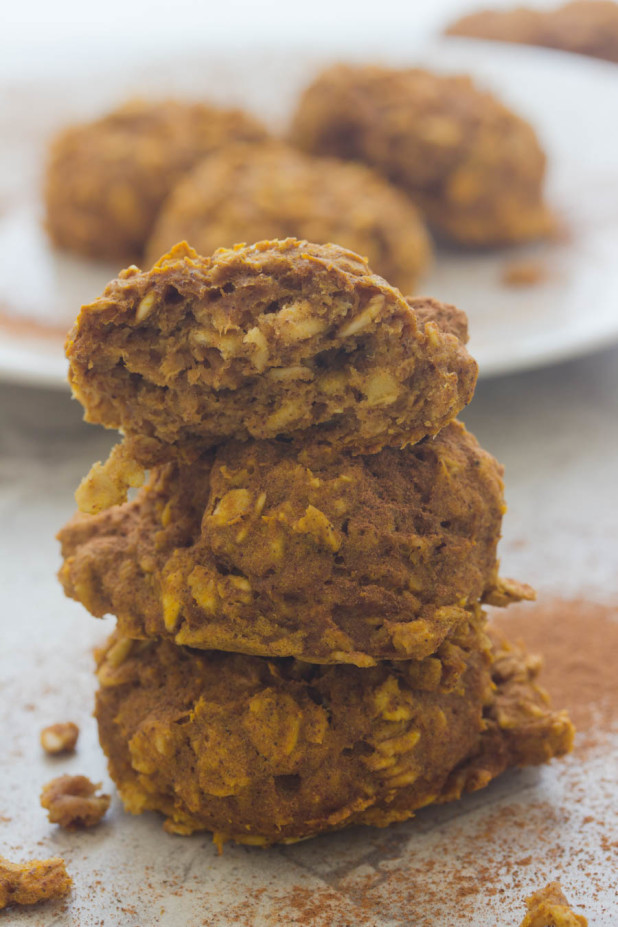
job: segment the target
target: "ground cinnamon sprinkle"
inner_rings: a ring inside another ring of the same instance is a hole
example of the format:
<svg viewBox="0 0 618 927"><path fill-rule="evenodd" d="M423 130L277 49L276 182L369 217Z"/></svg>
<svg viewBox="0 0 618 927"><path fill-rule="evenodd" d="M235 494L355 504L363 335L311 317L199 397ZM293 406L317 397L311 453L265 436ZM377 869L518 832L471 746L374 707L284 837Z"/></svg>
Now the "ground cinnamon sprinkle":
<svg viewBox="0 0 618 927"><path fill-rule="evenodd" d="M591 732L600 728L611 729L618 720L618 608L579 600L571 601L558 600L540 600L536 605L516 606L505 612L493 613L493 622L511 641L523 641L528 650L543 655L543 666L540 681L551 697L554 707L567 709L578 732Z"/></svg>
<svg viewBox="0 0 618 927"><path fill-rule="evenodd" d="M0 334L3 329L14 336L50 339L57 342L60 352L67 333L67 324L62 325L55 322L47 324L23 317L16 316L6 312L0 306Z"/></svg>
<svg viewBox="0 0 618 927"><path fill-rule="evenodd" d="M542 261L534 260L511 261L503 267L501 278L503 284L512 287L520 287L533 286L545 281L547 277L547 269L545 265Z"/></svg>
<svg viewBox="0 0 618 927"><path fill-rule="evenodd" d="M618 608L583 601L543 600L537 604L516 607L492 615L497 626L513 641L523 641L529 650L542 654L545 665L539 681L548 691L555 708L567 708L579 732L575 754L558 771L562 783L551 800L522 801L516 790L511 802L478 810L471 819L464 813L438 827L433 851L408 842L414 824L391 828L385 833L383 850L375 857L326 878L330 886L311 893L298 885L283 902L285 914L280 923L345 925L380 915L420 927L435 927L436 923L474 923L480 909L491 902L505 927L521 923L516 914L508 913L514 897L521 899L549 880L564 876L567 885L574 858L586 884L585 895L569 887L575 907L584 914L591 904L609 916L606 903L609 873L618 867L618 848L613 820L614 777L597 778L592 806L585 751L605 746L604 737L616 729L618 697ZM572 833L581 835L575 845ZM422 815L415 824L422 829ZM597 924L610 924L601 917Z"/></svg>

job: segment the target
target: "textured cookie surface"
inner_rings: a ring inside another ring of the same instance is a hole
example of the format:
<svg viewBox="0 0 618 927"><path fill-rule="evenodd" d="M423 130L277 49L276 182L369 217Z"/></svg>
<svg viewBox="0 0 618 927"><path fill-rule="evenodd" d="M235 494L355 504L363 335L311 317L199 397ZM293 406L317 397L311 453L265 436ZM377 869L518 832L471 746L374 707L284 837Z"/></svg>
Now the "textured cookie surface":
<svg viewBox="0 0 618 927"><path fill-rule="evenodd" d="M289 239L218 251L210 258L202 258L185 245L178 246L148 273L130 267L107 287L102 297L82 309L67 345L73 391L86 410L86 420L122 429L137 459L146 466L233 439L270 438L319 432L319 440L359 453L375 452L385 445L402 446L437 432L471 399L478 369L460 340L441 325L418 325L415 312L398 291L371 272L365 260L339 247ZM418 300L419 307L434 306L433 301Z"/></svg>
<svg viewBox="0 0 618 927"><path fill-rule="evenodd" d="M551 713L523 655L512 652L521 682L514 697L503 682L492 683L492 666L501 655L490 651L478 617L429 659L367 668L313 666L302 662L187 650L162 641L137 643L114 635L99 659L99 689L96 711L102 745L108 757L110 770L128 811L160 810L167 816L167 829L183 834L202 829L213 831L215 840L262 844L294 840L354 823L383 825L410 817L419 806L457 797L463 788L478 788L511 763L537 763L570 750L572 729L565 715ZM485 725L489 724L491 745L483 749ZM517 699L516 716L508 712L512 697ZM474 776L467 770L469 757L475 757ZM513 746L526 730L520 750Z"/></svg>
<svg viewBox="0 0 618 927"><path fill-rule="evenodd" d="M179 241L186 240L201 254L210 254L219 247L230 247L237 243L294 237L317 242L334 242L366 257L374 270L405 293L414 292L420 274L427 266L430 254L429 240L419 213L405 194L367 167L330 158L312 157L280 144L235 146L207 159L184 179L166 201L148 245L147 259L154 262Z"/></svg>
<svg viewBox="0 0 618 927"><path fill-rule="evenodd" d="M121 633L126 637L168 636L181 645L271 656L294 656L308 661L370 664L377 659L423 658L437 649L483 597L494 602L498 588L496 552L503 510L501 468L458 423L450 424L435 437L403 450L387 449L374 455L350 457L318 444L295 446L277 442L229 443L202 460L185 467L167 465L157 471L135 500L95 516L78 515L60 534L65 562L60 574L66 591L96 615L117 614ZM527 594L513 585L510 598Z"/></svg>
<svg viewBox="0 0 618 927"><path fill-rule="evenodd" d="M206 155L236 141L256 141L266 138L266 130L249 115L237 110L227 110L200 103L187 103L170 100L155 102L134 100L94 122L68 128L54 140L50 152L45 186L46 224L52 240L63 248L93 257L129 261L140 257L162 202L181 176Z"/></svg>
<svg viewBox="0 0 618 927"><path fill-rule="evenodd" d="M292 125L291 140L305 151L362 161L380 170L394 183L400 185L421 208L438 231L463 244L481 246L528 240L547 234L554 224L541 195L546 160L532 127L489 94L481 91L466 76L441 76L417 69L394 70L377 67L340 65L326 71L304 92Z"/></svg>

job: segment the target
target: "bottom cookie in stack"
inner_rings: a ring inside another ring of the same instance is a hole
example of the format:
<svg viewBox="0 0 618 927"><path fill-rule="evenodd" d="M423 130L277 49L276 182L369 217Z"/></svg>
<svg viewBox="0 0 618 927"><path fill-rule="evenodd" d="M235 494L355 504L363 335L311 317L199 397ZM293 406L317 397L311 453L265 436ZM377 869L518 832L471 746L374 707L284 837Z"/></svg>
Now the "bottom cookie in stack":
<svg viewBox="0 0 618 927"><path fill-rule="evenodd" d="M259 845L294 841L355 823L382 825L406 819L422 806L457 798L465 791L480 788L510 765L538 764L570 751L574 731L566 715L550 711L545 695L535 682L540 663L495 637L487 635L480 607L435 654L420 661L381 662L373 668L316 664L186 648L162 640L134 641L114 634L98 657L100 687L96 711L102 745L109 759L110 772L130 813L156 809L167 816L166 829L183 835L199 830L211 830L218 845L228 840Z"/></svg>

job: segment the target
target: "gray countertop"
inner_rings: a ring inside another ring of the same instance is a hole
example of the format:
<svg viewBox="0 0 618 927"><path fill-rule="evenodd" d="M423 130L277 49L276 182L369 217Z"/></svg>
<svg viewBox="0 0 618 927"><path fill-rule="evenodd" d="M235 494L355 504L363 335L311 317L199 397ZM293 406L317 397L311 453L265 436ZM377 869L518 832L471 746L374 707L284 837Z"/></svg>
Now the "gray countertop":
<svg viewBox="0 0 618 927"><path fill-rule="evenodd" d="M508 773L486 790L439 809L426 809L413 821L383 830L361 828L270 851L228 846L220 858L207 835L182 838L164 834L157 815L125 816L116 797L106 821L92 832L65 833L49 824L37 801L41 785L61 772L82 773L111 789L91 716L93 685L91 648L105 637L113 622L92 620L79 605L65 599L54 575L60 563L54 534L74 510L73 491L94 460L105 458L114 436L81 423L81 408L65 394L0 384L0 707L4 748L0 756L0 852L14 860L62 854L76 883L69 902L8 912L4 923L42 927L218 925L389 925L517 925L523 916L523 897L557 877L594 927L611 927L618 918L615 886L617 866L603 835L618 830L617 743L588 753L584 766L576 755L543 769ZM616 602L618 590L618 351L614 349L550 368L482 382L464 420L483 445L505 464L508 510L501 547L502 573L534 584L541 594ZM37 737L44 724L75 719L82 731L77 754L68 760L43 758ZM464 902L449 889L454 870L471 884ZM479 834L495 834L491 864L483 857ZM608 875L607 888L590 892L590 871L598 881Z"/></svg>

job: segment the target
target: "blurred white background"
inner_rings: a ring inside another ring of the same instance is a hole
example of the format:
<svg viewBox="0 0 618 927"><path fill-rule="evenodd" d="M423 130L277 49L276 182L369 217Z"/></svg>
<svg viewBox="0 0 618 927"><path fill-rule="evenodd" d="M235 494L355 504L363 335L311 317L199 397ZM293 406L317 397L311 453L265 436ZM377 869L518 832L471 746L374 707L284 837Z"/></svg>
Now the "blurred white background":
<svg viewBox="0 0 618 927"><path fill-rule="evenodd" d="M121 67L123 52L134 54L137 50L220 45L231 46L284 44L303 45L327 49L354 41L370 47L373 43L383 47L391 37L400 41L402 34L408 36L411 47L427 40L451 20L464 13L478 8L516 5L513 0L350 0L318 0L290 2L283 0L223 0L169 0L163 3L144 0L105 0L101 3L78 0L27 0L20 2L1 1L0 70L39 71L52 59L69 63L93 54L115 54ZM530 6L546 6L552 4L531 0Z"/></svg>

